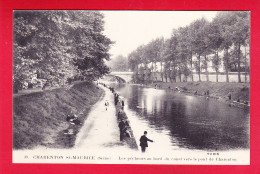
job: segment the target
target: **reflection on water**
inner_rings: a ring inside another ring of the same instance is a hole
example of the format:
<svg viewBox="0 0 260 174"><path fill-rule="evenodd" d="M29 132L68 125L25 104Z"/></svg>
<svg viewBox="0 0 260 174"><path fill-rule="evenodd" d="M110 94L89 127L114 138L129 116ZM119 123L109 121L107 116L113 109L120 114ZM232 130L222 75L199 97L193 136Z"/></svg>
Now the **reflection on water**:
<svg viewBox="0 0 260 174"><path fill-rule="evenodd" d="M151 144L150 149L151 147L166 148L175 149L182 148L186 149L211 150L245 149L249 149L249 111L238 108L232 107L214 100L206 100L205 98L201 97L188 96L168 90L148 88L139 85L117 84L109 84L115 87L125 99L126 105L127 103L126 111L132 124L131 125L135 133L136 131L137 140L144 130L148 130L148 137L154 138L157 143Z"/></svg>

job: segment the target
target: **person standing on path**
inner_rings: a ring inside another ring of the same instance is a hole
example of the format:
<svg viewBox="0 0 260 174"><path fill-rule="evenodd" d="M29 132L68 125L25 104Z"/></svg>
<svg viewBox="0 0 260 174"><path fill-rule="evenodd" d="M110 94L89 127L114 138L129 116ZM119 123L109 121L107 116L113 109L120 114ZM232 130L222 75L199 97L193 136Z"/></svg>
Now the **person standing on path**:
<svg viewBox="0 0 260 174"><path fill-rule="evenodd" d="M109 104L109 103L106 99L105 105L106 111L107 111Z"/></svg>
<svg viewBox="0 0 260 174"><path fill-rule="evenodd" d="M147 141L154 142L154 141L147 138L147 131L144 131L144 135L141 136L140 140L140 144L142 152L144 153L146 149L147 146L148 148L148 144Z"/></svg>
<svg viewBox="0 0 260 174"><path fill-rule="evenodd" d="M123 99L121 103L122 107L122 110L124 110L124 101Z"/></svg>

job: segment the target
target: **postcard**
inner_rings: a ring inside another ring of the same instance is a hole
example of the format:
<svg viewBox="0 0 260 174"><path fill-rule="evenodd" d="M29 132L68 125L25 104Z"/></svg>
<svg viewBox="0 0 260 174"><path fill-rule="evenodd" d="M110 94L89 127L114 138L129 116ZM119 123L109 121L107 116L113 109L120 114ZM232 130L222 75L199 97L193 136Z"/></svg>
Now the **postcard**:
<svg viewBox="0 0 260 174"><path fill-rule="evenodd" d="M250 165L250 19L251 15L250 11L158 11L116 10L13 10L13 96L12 163L82 164L134 164L187 165Z"/></svg>

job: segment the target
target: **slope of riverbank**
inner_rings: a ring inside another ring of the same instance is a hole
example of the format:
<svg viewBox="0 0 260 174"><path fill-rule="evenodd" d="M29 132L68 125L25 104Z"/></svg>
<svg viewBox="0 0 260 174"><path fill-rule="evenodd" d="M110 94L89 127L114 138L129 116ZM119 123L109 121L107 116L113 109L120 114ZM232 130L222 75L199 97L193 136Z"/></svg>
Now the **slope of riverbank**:
<svg viewBox="0 0 260 174"><path fill-rule="evenodd" d="M38 146L43 146L49 148L66 148L73 147L75 142L75 136L82 125L72 124L66 120L67 116L75 113L82 124L83 123L90 109L104 94L104 90L97 88L92 82L82 82L76 84L70 88L62 88L32 93L14 97L13 100L13 149L30 149L35 148ZM73 130L73 134L63 134L69 130Z"/></svg>
<svg viewBox="0 0 260 174"><path fill-rule="evenodd" d="M228 100L228 95L230 92L232 99L232 101L240 101L250 103L250 84L248 83L228 83L222 82L218 83L212 82L182 82L170 83L160 82L158 83L148 84L148 86L153 87L157 84L157 88L171 89L175 91L176 87L181 91L187 93L194 94L197 90L197 95L204 95L204 94L208 89L209 91L209 96L213 98L224 100Z"/></svg>

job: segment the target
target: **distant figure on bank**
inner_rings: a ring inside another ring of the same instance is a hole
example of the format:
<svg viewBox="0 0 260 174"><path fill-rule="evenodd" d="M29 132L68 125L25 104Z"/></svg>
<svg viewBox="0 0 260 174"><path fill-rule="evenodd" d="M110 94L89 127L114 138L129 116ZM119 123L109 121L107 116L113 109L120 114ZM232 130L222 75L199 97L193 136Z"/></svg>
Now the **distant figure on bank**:
<svg viewBox="0 0 260 174"><path fill-rule="evenodd" d="M106 99L105 105L107 111L109 104L109 103Z"/></svg>
<svg viewBox="0 0 260 174"><path fill-rule="evenodd" d="M206 93L207 96L209 96L209 90L207 90Z"/></svg>
<svg viewBox="0 0 260 174"><path fill-rule="evenodd" d="M124 101L123 99L121 103L122 105L122 110L124 110Z"/></svg>
<svg viewBox="0 0 260 174"><path fill-rule="evenodd" d="M229 91L228 95L228 99L231 100L231 93Z"/></svg>
<svg viewBox="0 0 260 174"><path fill-rule="evenodd" d="M123 114L122 110L120 109L118 112L117 118L118 120L122 120Z"/></svg>
<svg viewBox="0 0 260 174"><path fill-rule="evenodd" d="M66 121L70 122L70 124L77 125L83 124L79 121L79 120L77 115L75 114L70 114L72 115L67 115Z"/></svg>
<svg viewBox="0 0 260 174"><path fill-rule="evenodd" d="M114 95L115 105L117 105L119 98L119 96L116 92Z"/></svg>
<svg viewBox="0 0 260 174"><path fill-rule="evenodd" d="M119 124L120 134L120 141L123 141L124 136L124 132L126 129L125 124L123 120L121 120Z"/></svg>
<svg viewBox="0 0 260 174"><path fill-rule="evenodd" d="M147 141L153 142L154 141L147 138L147 131L144 131L144 135L141 136L140 140L140 144L142 152L144 153L146 149L147 146L148 148L148 145Z"/></svg>
<svg viewBox="0 0 260 174"><path fill-rule="evenodd" d="M47 85L47 83L45 83L42 88L42 90L46 90L45 89Z"/></svg>

